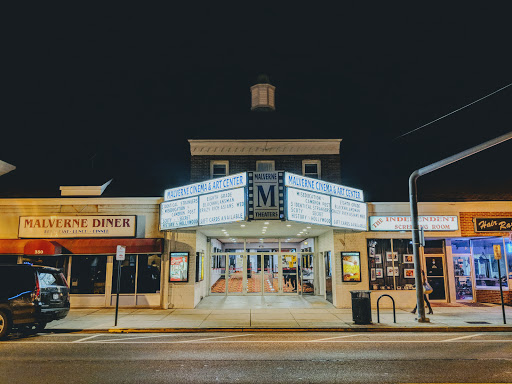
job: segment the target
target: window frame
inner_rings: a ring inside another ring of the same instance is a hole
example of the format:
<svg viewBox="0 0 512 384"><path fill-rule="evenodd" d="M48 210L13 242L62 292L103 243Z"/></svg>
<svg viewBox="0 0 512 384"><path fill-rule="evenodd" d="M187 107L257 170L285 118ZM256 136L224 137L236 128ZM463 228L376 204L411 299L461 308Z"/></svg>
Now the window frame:
<svg viewBox="0 0 512 384"><path fill-rule="evenodd" d="M210 176L212 179L215 178L224 177L229 175L229 161L227 160L211 160L210 163ZM225 175L220 176L222 175L214 176L213 170L214 172L214 166L217 165L225 165L226 169Z"/></svg>
<svg viewBox="0 0 512 384"><path fill-rule="evenodd" d="M257 160L256 163L256 172L274 172L275 170L275 160ZM271 164L272 168L271 170L261 171L258 168L259 164Z"/></svg>
<svg viewBox="0 0 512 384"><path fill-rule="evenodd" d="M310 159L308 160L303 160L302 163L302 175L306 177L312 177L308 175L307 175L305 171L306 165L314 164L317 165L317 178L320 179L321 179L321 160L314 160Z"/></svg>

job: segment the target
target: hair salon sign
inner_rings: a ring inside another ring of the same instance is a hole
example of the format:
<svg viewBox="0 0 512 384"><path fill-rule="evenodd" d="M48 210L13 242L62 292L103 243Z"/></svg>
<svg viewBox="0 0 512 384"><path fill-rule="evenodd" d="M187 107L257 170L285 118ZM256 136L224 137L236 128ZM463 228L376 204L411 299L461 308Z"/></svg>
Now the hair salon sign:
<svg viewBox="0 0 512 384"><path fill-rule="evenodd" d="M512 218L475 218L474 220L475 228L475 232L508 232L512 231Z"/></svg>
<svg viewBox="0 0 512 384"><path fill-rule="evenodd" d="M136 216L21 216L19 223L19 238L68 238L91 237L135 237L136 231Z"/></svg>

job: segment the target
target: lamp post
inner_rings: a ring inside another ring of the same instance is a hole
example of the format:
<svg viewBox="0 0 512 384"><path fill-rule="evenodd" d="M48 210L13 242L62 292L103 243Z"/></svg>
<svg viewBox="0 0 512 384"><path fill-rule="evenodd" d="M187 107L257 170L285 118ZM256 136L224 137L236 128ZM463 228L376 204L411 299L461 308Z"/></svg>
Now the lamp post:
<svg viewBox="0 0 512 384"><path fill-rule="evenodd" d="M426 174L430 173L443 167L458 161L496 145L508 140L512 138L512 131L501 136L478 145L454 155L419 169L412 172L409 178L409 191L412 231L412 240L415 269L415 277L417 300L418 322L426 322L430 321L425 316L423 293L423 288L421 278L421 269L419 247L419 229L418 218L417 195L417 188L416 183L418 178Z"/></svg>

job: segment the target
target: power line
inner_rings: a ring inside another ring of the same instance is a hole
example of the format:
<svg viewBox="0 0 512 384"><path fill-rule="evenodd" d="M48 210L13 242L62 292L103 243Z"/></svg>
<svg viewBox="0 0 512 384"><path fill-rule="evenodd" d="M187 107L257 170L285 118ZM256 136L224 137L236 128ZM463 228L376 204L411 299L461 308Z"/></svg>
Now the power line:
<svg viewBox="0 0 512 384"><path fill-rule="evenodd" d="M476 103L497 93L507 88L508 87L512 86L512 83L509 84L491 93L472 102L447 114L436 119L417 128L394 138L393 141L414 132L419 130L440 120L459 111L468 107Z"/></svg>

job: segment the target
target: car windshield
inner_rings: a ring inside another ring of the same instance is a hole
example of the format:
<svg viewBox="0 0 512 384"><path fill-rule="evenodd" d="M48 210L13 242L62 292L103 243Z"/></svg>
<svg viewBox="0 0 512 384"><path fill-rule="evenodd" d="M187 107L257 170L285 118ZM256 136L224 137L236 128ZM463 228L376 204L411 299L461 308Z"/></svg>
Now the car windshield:
<svg viewBox="0 0 512 384"><path fill-rule="evenodd" d="M58 272L43 271L39 271L38 273L39 279L40 282L42 287L53 286L57 285L62 286L66 286L62 273Z"/></svg>

